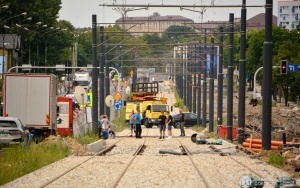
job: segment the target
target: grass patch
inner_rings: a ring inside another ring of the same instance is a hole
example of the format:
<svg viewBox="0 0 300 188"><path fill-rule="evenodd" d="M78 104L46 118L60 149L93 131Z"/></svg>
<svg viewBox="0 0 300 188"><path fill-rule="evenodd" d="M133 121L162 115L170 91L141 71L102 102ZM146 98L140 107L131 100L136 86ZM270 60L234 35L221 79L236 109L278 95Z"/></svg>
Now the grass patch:
<svg viewBox="0 0 300 188"><path fill-rule="evenodd" d="M194 125L192 128L193 131L198 132L202 132L204 129L202 126Z"/></svg>
<svg viewBox="0 0 300 188"><path fill-rule="evenodd" d="M286 158L281 155L278 151L270 151L268 154L268 158L267 163L273 166L278 168L282 168L286 160Z"/></svg>
<svg viewBox="0 0 300 188"><path fill-rule="evenodd" d="M53 141L49 142L45 141L38 144L32 144L29 149L26 148L20 145L14 146L3 153L0 158L0 185L7 183L17 178L34 171L50 164L61 159L62 159L70 154L70 151L68 147L64 145L59 141Z"/></svg>
<svg viewBox="0 0 300 188"><path fill-rule="evenodd" d="M98 140L99 140L98 135L98 133L91 133L91 132L84 135L81 135L77 137L75 137L75 141L76 140L81 144L89 144L94 142Z"/></svg>

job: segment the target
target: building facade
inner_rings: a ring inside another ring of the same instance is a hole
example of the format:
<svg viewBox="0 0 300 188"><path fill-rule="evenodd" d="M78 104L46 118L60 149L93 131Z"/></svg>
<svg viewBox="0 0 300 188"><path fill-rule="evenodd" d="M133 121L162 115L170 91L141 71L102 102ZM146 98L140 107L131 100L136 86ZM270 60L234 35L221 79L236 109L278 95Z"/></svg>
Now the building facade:
<svg viewBox="0 0 300 188"><path fill-rule="evenodd" d="M290 1L278 1L278 5L277 16L278 14L277 25L278 27L285 28L289 30L293 29L297 29L296 28L299 23L300 9L300 0L292 0Z"/></svg>
<svg viewBox="0 0 300 188"><path fill-rule="evenodd" d="M157 16L137 17L123 17L116 20L116 24L120 26L123 29L129 32L133 35L138 36L149 33L158 33L159 35L171 26L175 25L180 26L189 26L195 22L192 19L186 18L182 16L176 15L168 15L166 16Z"/></svg>

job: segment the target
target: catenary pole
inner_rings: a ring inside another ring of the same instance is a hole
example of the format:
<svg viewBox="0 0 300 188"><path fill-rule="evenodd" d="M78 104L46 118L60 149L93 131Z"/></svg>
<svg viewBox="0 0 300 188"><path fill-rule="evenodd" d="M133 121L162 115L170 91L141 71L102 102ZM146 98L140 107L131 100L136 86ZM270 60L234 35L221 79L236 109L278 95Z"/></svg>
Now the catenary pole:
<svg viewBox="0 0 300 188"><path fill-rule="evenodd" d="M234 28L234 15L235 14L231 13L229 15L229 21L230 25L229 30L230 31L229 36L229 43L228 48L229 52L228 63L228 82L227 105L227 139L231 141L232 141L232 133L233 115L233 60L234 52L233 54L234 44L234 36L233 32Z"/></svg>
<svg viewBox="0 0 300 188"><path fill-rule="evenodd" d="M240 50L239 71L239 82L238 112L238 143L241 144L244 142L244 138L245 138L244 134L245 130L245 98L246 78L246 56L245 58L246 50L246 10L245 6L246 4L246 0L243 0L243 5L244 5L241 10L241 20L240 41Z"/></svg>
<svg viewBox="0 0 300 188"><path fill-rule="evenodd" d="M193 113L196 113L196 105L197 101L196 98L197 100L196 95L197 86L196 84L197 78L196 74L197 76L197 46L195 43L194 48L194 62L192 64L193 68L192 73L193 71L193 80L192 89L193 93L192 97L193 95L192 105L193 105L192 109Z"/></svg>
<svg viewBox="0 0 300 188"><path fill-rule="evenodd" d="M197 64L197 72L198 76L197 89L197 125L200 125L201 123L201 81L202 77L201 70L201 57L200 53L201 47L199 44L198 49L198 54L199 58Z"/></svg>
<svg viewBox="0 0 300 188"><path fill-rule="evenodd" d="M271 119L272 103L272 99L271 94L272 96L272 45L272 19L273 1L271 0L266 0L266 4L265 11L266 11L265 18L265 38L264 47L263 54L264 52L263 71L263 88L262 92L263 100L262 106L263 110L262 111L262 149L265 150L270 150L271 148Z"/></svg>
<svg viewBox="0 0 300 188"><path fill-rule="evenodd" d="M221 126L223 125L223 119L222 115L223 109L223 39L224 41L223 27L220 27L219 44L219 59L218 76L218 97L217 118L218 132L220 127Z"/></svg>
<svg viewBox="0 0 300 188"><path fill-rule="evenodd" d="M109 66L108 53L105 53L105 75L104 73L105 80L104 78L105 82L104 84L105 86L105 92L104 96L105 98L110 95L110 87L109 70ZM110 120L110 106L109 108L106 104L105 107L105 113ZM104 45L105 45L105 52L108 52L109 48L108 50L108 46L107 44L109 40L107 36L105 36L106 41Z"/></svg>
<svg viewBox="0 0 300 188"><path fill-rule="evenodd" d="M207 44L206 34L206 30L205 28L204 35L204 41L203 64L203 95L203 100L202 117L202 127L205 128L206 128L206 116L207 108L206 110L207 104L207 80L206 82L207 76L207 63L206 58L207 60L207 53L206 55L207 50L206 47L207 49L206 42Z"/></svg>
<svg viewBox="0 0 300 188"><path fill-rule="evenodd" d="M209 100L209 132L213 132L214 130L214 37L211 37L211 45L210 61L209 82L209 93L210 91Z"/></svg>
<svg viewBox="0 0 300 188"><path fill-rule="evenodd" d="M104 32L104 27L102 26L100 26L100 62L99 79L99 85L100 83L99 89L100 93L99 100L99 110L101 115L105 114L104 113L105 104L104 93L104 63L105 59L104 52L104 35L103 30Z"/></svg>
<svg viewBox="0 0 300 188"><path fill-rule="evenodd" d="M98 122L98 81L98 71L96 67L98 67L97 56L97 15L92 15L92 62L93 66L92 73L92 95L95 97L92 97L92 121L94 122ZM93 123L93 130L96 130L96 124L94 125Z"/></svg>

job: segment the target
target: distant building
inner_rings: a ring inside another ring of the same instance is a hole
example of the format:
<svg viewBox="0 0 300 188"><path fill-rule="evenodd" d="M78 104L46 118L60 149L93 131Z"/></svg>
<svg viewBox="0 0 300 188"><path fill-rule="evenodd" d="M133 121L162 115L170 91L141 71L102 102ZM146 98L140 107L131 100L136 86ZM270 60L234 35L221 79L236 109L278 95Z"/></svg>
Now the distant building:
<svg viewBox="0 0 300 188"><path fill-rule="evenodd" d="M204 32L205 28L207 33L215 32L220 26L224 26L227 27L229 21L207 21L209 22L200 23L196 23L192 24L192 27L198 32ZM249 30L256 29L260 30L265 28L265 13L261 13L257 15L250 18L246 20L246 30ZM277 22L277 17L273 15L272 21L272 25L276 26ZM240 25L241 18L235 18L234 20L234 24L236 25Z"/></svg>
<svg viewBox="0 0 300 188"><path fill-rule="evenodd" d="M116 20L116 24L118 25L129 32L133 35L137 35L140 36L147 33L158 33L159 35L172 25L183 26L189 26L195 22L193 20L182 16L176 15L168 15L166 16L157 16L137 17L123 17Z"/></svg>
<svg viewBox="0 0 300 188"><path fill-rule="evenodd" d="M250 18L246 21L246 30L250 30L255 29L260 30L265 29L265 13L261 13L257 15ZM275 26L277 25L277 17L273 15L272 16L272 25Z"/></svg>
<svg viewBox="0 0 300 188"><path fill-rule="evenodd" d="M292 0L288 1L278 1L278 8L277 13L278 11L278 17L277 26L291 30L292 29L296 29L296 27L299 23L300 5L300 0Z"/></svg>

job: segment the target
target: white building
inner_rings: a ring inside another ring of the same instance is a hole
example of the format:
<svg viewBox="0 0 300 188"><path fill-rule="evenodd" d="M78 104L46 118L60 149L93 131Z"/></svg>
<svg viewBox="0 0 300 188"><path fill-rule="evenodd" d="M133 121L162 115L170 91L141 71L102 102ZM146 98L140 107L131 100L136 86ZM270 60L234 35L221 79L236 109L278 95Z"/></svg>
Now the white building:
<svg viewBox="0 0 300 188"><path fill-rule="evenodd" d="M280 27L285 28L290 30L292 29L296 29L297 25L299 24L300 12L300 0L291 0L289 1L278 1L278 14L277 25Z"/></svg>

